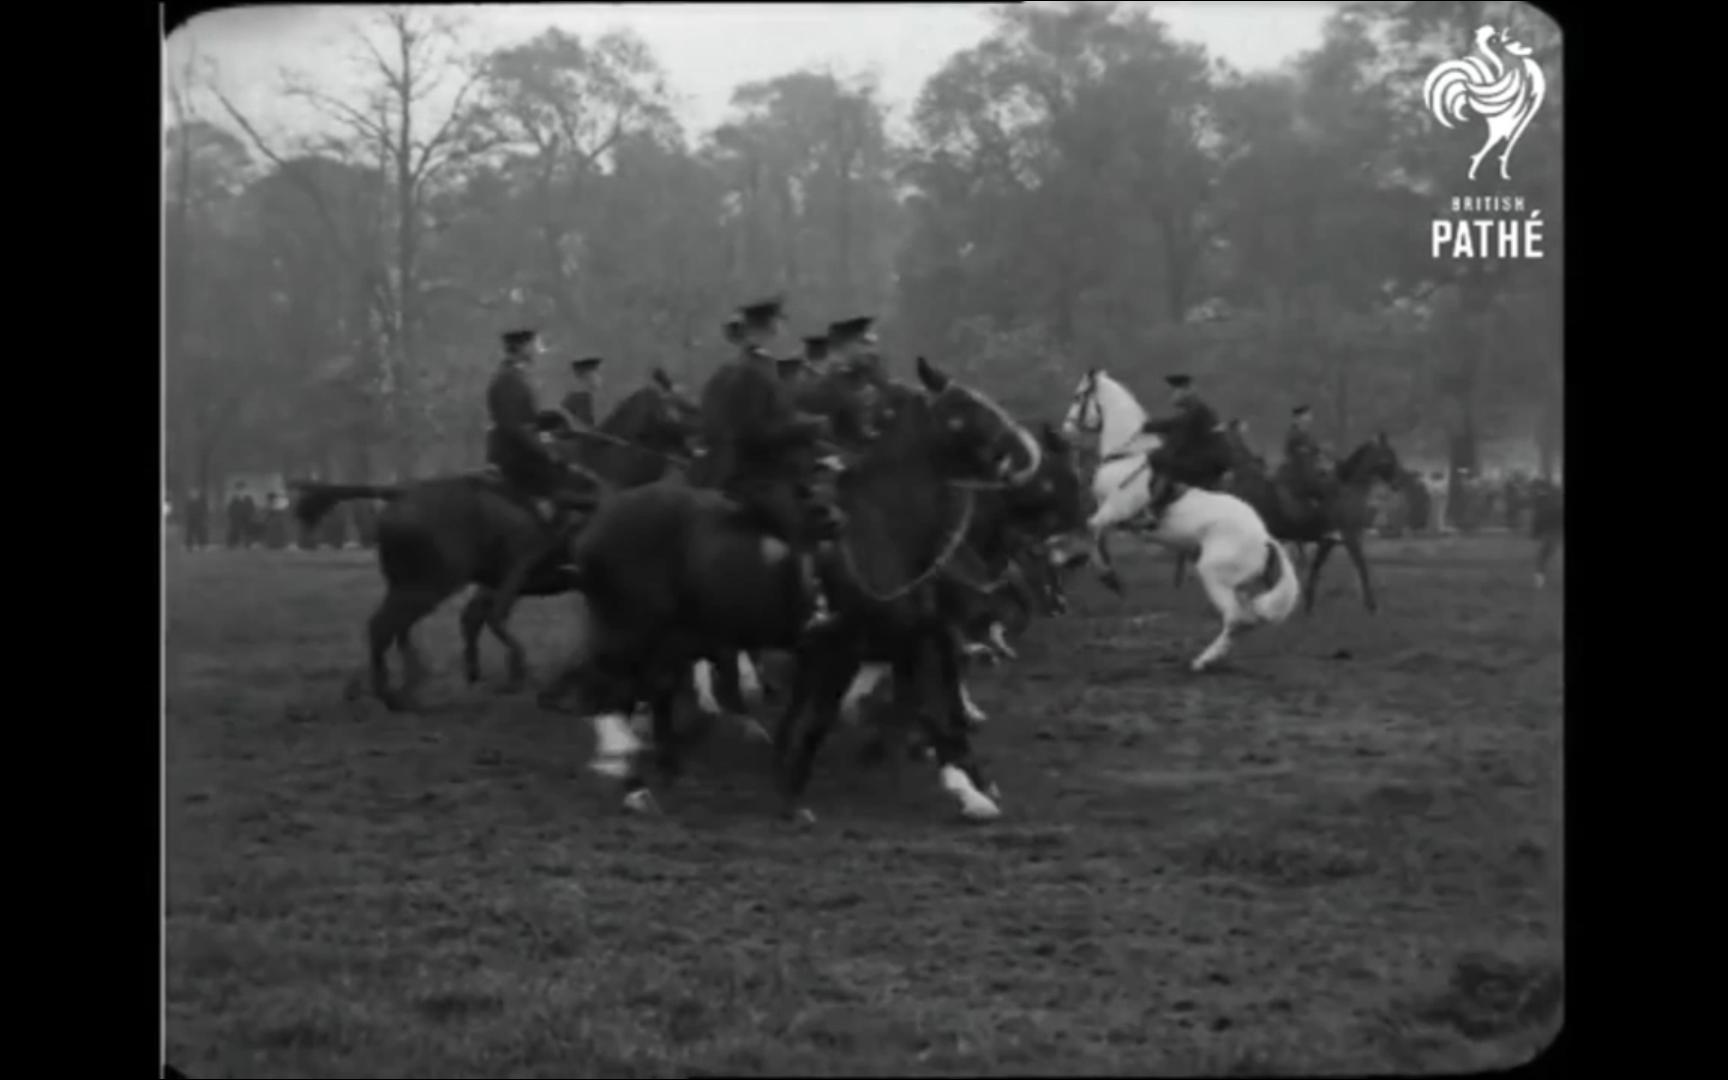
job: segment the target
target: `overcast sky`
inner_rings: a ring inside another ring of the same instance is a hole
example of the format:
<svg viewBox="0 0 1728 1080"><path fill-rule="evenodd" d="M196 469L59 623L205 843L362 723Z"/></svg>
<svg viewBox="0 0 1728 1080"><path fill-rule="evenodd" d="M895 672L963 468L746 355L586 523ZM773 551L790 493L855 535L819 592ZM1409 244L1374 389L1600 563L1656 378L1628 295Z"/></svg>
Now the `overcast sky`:
<svg viewBox="0 0 1728 1080"><path fill-rule="evenodd" d="M553 25L586 36L624 25L648 42L679 97L681 118L694 134L711 129L725 117L733 88L811 66L831 65L841 74L874 71L894 118L903 119L923 84L951 55L980 41L988 33L987 4L649 4L519 5L501 4L446 7L467 21L465 44L480 50L520 42ZM305 5L234 8L202 14L169 35L170 64L190 47L217 63L223 89L269 130L310 119L277 93L283 67L304 71L333 93L352 83L352 27L368 17L368 6ZM1319 43L1322 22L1336 3L1320 2L1178 2L1153 4L1154 12L1181 37L1203 43L1211 52L1244 69L1272 67Z"/></svg>

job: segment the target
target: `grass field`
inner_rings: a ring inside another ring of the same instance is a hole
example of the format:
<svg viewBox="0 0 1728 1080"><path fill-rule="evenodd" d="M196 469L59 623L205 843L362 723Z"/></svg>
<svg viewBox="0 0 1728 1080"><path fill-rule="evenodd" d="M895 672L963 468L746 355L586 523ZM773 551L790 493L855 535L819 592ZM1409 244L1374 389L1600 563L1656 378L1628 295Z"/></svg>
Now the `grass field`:
<svg viewBox="0 0 1728 1080"><path fill-rule="evenodd" d="M1530 590L1527 541L1483 539L1381 545L1375 549L1383 613L1367 616L1338 565L1317 616L1245 639L1230 670L1194 677L1182 668L1217 629L1196 583L1171 592L1168 563L1118 541L1127 600L1077 580L1073 614L1033 626L1015 667L978 676L973 695L992 717L979 744L1004 792L1005 820L982 828L958 823L928 764L855 765L856 733L831 741L811 791L822 823L802 831L773 818L763 748L718 730L654 820L624 816L614 790L583 770L593 738L583 724L460 683L452 605L421 632L437 676L425 716L394 716L342 696L378 586L363 553L170 552L168 590L168 1058L196 1077L560 1077L1397 1072L1475 1069L1524 1061L1552 1038L1561 1016L1560 820L1561 596ZM517 616L543 673L565 631L566 601L533 601Z"/></svg>

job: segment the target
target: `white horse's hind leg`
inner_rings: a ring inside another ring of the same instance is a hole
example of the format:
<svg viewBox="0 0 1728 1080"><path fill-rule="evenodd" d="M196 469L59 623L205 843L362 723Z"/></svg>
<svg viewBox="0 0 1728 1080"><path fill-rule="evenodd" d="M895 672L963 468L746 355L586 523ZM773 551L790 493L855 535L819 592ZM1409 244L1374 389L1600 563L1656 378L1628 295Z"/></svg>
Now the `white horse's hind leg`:
<svg viewBox="0 0 1728 1080"><path fill-rule="evenodd" d="M1198 570L1204 589L1222 618L1223 626L1219 634L1191 664L1192 671L1199 672L1211 667L1229 653L1235 634L1251 621L1243 610L1236 588L1222 580L1219 567L1201 561Z"/></svg>
<svg viewBox="0 0 1728 1080"><path fill-rule="evenodd" d="M628 775L632 759L642 746L641 740L635 735L626 716L616 713L606 713L594 716L591 721L596 737L595 755L590 764L591 770L610 777L622 778Z"/></svg>
<svg viewBox="0 0 1728 1080"><path fill-rule="evenodd" d="M719 716L723 711L716 698L713 689L713 666L709 661L703 660L696 663L693 674L699 708L707 715Z"/></svg>
<svg viewBox="0 0 1728 1080"><path fill-rule="evenodd" d="M959 691L961 703L968 723L974 727L984 724L988 718L987 714L975 703L971 697L966 683L963 679L959 684Z"/></svg>
<svg viewBox="0 0 1728 1080"><path fill-rule="evenodd" d="M737 656L737 669L740 682L741 692L746 702L754 705L760 704L763 698L763 689L757 669L747 653L739 652Z"/></svg>

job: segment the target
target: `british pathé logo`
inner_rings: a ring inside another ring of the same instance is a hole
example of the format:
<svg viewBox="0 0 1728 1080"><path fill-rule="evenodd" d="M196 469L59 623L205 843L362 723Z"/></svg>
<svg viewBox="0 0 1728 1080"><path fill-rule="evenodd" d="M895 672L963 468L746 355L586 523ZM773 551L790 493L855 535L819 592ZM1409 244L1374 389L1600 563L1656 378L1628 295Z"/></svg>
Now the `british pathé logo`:
<svg viewBox="0 0 1728 1080"><path fill-rule="evenodd" d="M1498 145L1501 179L1509 180L1509 157L1546 96L1546 79L1529 46L1513 39L1504 31L1485 26L1476 30L1474 53L1464 58L1442 62L1429 74L1424 85L1424 98L1428 109L1444 128L1478 115L1487 124L1486 141L1470 159L1467 179L1475 180L1481 160Z"/></svg>
<svg viewBox="0 0 1728 1080"><path fill-rule="evenodd" d="M1509 164L1512 153L1546 97L1547 82L1530 46L1513 38L1508 32L1483 25L1474 34L1475 47L1469 56L1440 63L1428 75L1423 88L1425 106L1441 126L1449 129L1476 117L1486 126L1484 142L1470 158L1466 178L1474 182L1483 160L1498 147L1499 179L1510 180ZM1431 255L1437 259L1539 259L1543 257L1543 212L1529 205L1522 194L1452 195L1445 215L1431 221Z"/></svg>

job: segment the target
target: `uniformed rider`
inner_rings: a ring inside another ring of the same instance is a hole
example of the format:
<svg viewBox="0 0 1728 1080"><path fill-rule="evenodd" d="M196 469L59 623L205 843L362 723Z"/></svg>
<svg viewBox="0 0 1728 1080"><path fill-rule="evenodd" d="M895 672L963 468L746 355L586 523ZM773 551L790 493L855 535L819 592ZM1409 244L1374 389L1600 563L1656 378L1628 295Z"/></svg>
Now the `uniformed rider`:
<svg viewBox="0 0 1728 1080"><path fill-rule="evenodd" d="M1213 486L1228 468L1228 446L1224 439L1218 415L1194 390L1192 377L1184 373L1166 376L1165 382L1172 388L1173 415L1149 420L1143 426L1143 432L1162 436L1161 445L1148 456L1151 469L1149 512L1155 524L1173 499L1178 485Z"/></svg>
<svg viewBox="0 0 1728 1080"><path fill-rule="evenodd" d="M542 351L536 330L515 330L502 334L505 354L487 388L486 401L490 424L486 439L486 458L513 487L532 499L543 517L560 532L567 523L570 511L586 504L575 489L576 475L563 465L540 437L541 415L526 368Z"/></svg>
<svg viewBox="0 0 1728 1080"><path fill-rule="evenodd" d="M715 373L704 388L702 400L703 428L717 485L756 514L766 527L791 547L798 565L800 582L813 608L807 629L831 622L832 611L816 567L814 545L808 541L806 510L798 498L806 475L814 465L814 445L821 433L824 421L797 413L788 385L778 377L776 361L766 348L776 339L783 321L782 301L770 300L742 307L736 325L728 323L728 338L736 336L739 354Z"/></svg>
<svg viewBox="0 0 1728 1080"><path fill-rule="evenodd" d="M875 317L863 316L831 323L826 336L831 366L842 370L853 371L868 369L880 374L880 359L874 350L878 340L874 329Z"/></svg>
<svg viewBox="0 0 1728 1080"><path fill-rule="evenodd" d="M1315 503L1322 503L1331 493L1331 479L1325 466L1325 453L1312 431L1313 413L1310 405L1300 404L1292 409L1292 419L1284 441L1284 456L1290 478L1299 495Z"/></svg>
<svg viewBox="0 0 1728 1080"><path fill-rule="evenodd" d="M778 357L775 362L777 377L781 382L787 384L795 393L800 383L810 374L810 364L808 358L802 355Z"/></svg>
<svg viewBox="0 0 1728 1080"><path fill-rule="evenodd" d="M563 397L561 406L574 422L591 430L595 425L596 402L601 388L601 368L604 362L603 358L598 356L588 356L572 361L571 366L575 381L575 387Z"/></svg>

